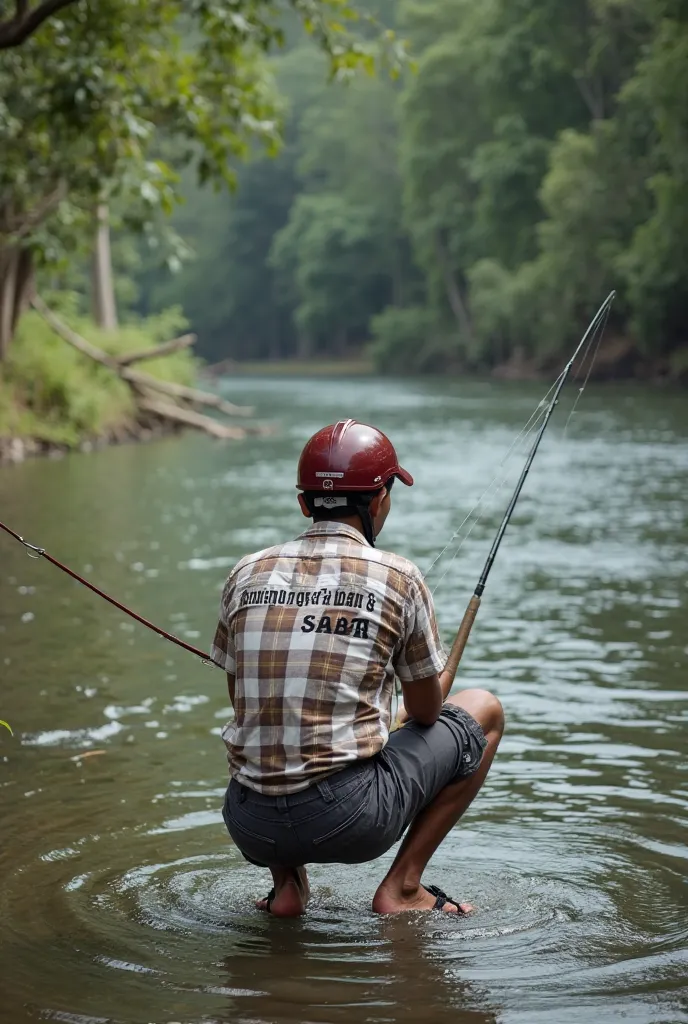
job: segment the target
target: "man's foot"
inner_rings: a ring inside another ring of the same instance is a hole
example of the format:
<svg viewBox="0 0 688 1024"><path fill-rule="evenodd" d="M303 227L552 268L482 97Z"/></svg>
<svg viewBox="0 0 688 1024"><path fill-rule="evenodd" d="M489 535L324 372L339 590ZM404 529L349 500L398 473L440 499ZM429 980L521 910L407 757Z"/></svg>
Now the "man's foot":
<svg viewBox="0 0 688 1024"><path fill-rule="evenodd" d="M310 896L310 892L307 874L304 867L290 869L286 868L271 868L274 884L274 896L270 899L266 898L256 902L256 907L261 910L268 911L276 917L294 917L301 916L305 911Z"/></svg>
<svg viewBox="0 0 688 1024"><path fill-rule="evenodd" d="M469 914L475 909L470 903L461 903L457 905L447 897L441 908L437 907L438 898L436 894L430 892L422 886L398 888L384 881L378 889L373 899L372 909L375 913L386 914L408 911L431 911L439 908L444 913Z"/></svg>

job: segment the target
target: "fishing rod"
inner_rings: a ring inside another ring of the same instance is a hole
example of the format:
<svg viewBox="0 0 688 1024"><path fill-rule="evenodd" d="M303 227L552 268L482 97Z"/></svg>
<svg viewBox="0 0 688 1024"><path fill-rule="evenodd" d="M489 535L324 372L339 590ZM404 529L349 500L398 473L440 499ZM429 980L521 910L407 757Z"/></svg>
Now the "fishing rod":
<svg viewBox="0 0 688 1024"><path fill-rule="evenodd" d="M150 629L166 640L201 658L205 662L210 662L209 654L200 650L177 637L163 630L145 618L141 616L103 591L51 556L45 549L29 543L20 535L0 521L0 528L22 544L27 549L27 553L32 557L45 559L124 613Z"/></svg>
<svg viewBox="0 0 688 1024"><path fill-rule="evenodd" d="M581 350L608 313L616 293L612 291L596 314L582 339L554 386L554 392L498 532L473 595L470 600L453 644L445 670L451 673L452 681L455 676L481 602L486 582L541 440L565 382ZM31 557L44 558L59 569L115 607L168 641L197 656L205 663L211 662L209 654L189 644L172 634L160 628L121 603L50 555L44 548L31 544L1 521L0 528L24 546Z"/></svg>
<svg viewBox="0 0 688 1024"><path fill-rule="evenodd" d="M554 386L552 397L547 407L522 471L500 525L474 592L468 604L451 649L444 671L449 673L453 682L479 609L489 575L541 441L565 383L577 358L584 347L607 317L616 293L612 290L597 312Z"/></svg>

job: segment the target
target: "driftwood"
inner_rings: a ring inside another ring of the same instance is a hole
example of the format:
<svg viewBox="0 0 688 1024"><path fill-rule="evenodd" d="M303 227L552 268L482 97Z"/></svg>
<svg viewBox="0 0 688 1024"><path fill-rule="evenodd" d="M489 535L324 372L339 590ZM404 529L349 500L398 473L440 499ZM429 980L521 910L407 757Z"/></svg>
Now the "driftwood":
<svg viewBox="0 0 688 1024"><path fill-rule="evenodd" d="M54 314L39 296L35 295L31 301L31 305L46 321L59 336L69 344L87 357L119 373L119 366L117 360L102 350L93 345L74 331Z"/></svg>
<svg viewBox="0 0 688 1024"><path fill-rule="evenodd" d="M124 368L120 375L133 386L141 386L190 403L215 408L227 416L249 416L254 412L251 407L238 406L223 400L220 396L168 381L163 381L141 372Z"/></svg>
<svg viewBox="0 0 688 1024"><path fill-rule="evenodd" d="M195 335L186 335L148 350L116 358L95 346L63 322L38 295L34 295L30 303L60 337L82 354L114 372L130 386L138 411L146 418L152 417L175 424L194 428L220 439L239 440L251 433L265 433L264 429L259 427L250 428L229 425L195 410L193 406L210 407L227 416L250 416L253 411L250 407L236 406L215 394L167 381L163 381L141 371L129 368L131 363L158 357L192 345L196 340ZM160 394L166 396L171 402L158 398Z"/></svg>
<svg viewBox="0 0 688 1024"><path fill-rule="evenodd" d="M124 355L117 358L118 366L129 366L134 363L170 354L193 345L197 339L195 334L186 334L180 337L164 343L152 349L147 350Z"/></svg>
<svg viewBox="0 0 688 1024"><path fill-rule="evenodd" d="M187 408L160 400L141 395L137 400L138 407L145 412L150 413L159 418L201 430L219 439L241 439L246 436L246 432L243 428L230 426Z"/></svg>

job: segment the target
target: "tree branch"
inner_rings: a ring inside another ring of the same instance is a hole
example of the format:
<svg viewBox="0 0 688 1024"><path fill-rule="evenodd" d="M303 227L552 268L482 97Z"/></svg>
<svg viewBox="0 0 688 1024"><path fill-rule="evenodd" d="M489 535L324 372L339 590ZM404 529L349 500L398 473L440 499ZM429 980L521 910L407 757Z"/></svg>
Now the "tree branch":
<svg viewBox="0 0 688 1024"><path fill-rule="evenodd" d="M246 432L243 428L226 425L210 417L188 409L150 397L141 396L138 401L138 405L141 410L172 422L203 431L211 436L224 440L239 440L245 438Z"/></svg>
<svg viewBox="0 0 688 1024"><path fill-rule="evenodd" d="M196 334L187 334L150 349L132 353L118 357L117 362L122 367L129 366L133 363L163 356L177 351L184 348L194 345L197 339Z"/></svg>
<svg viewBox="0 0 688 1024"><path fill-rule="evenodd" d="M39 295L34 295L31 301L31 305L46 321L58 335L83 354L97 362L119 373L119 366L117 360L92 344L75 332L65 324L52 312Z"/></svg>
<svg viewBox="0 0 688 1024"><path fill-rule="evenodd" d="M228 416L250 416L253 412L252 407L240 406L226 401L217 395L173 382L160 380L143 372L122 368L119 373L124 379L133 385L156 391L190 403L214 408Z"/></svg>
<svg viewBox="0 0 688 1024"><path fill-rule="evenodd" d="M63 8L78 1L76 0L45 0L36 7L30 10L28 0L15 0L15 13L13 17L4 21L0 21L0 50L20 45L46 20Z"/></svg>
<svg viewBox="0 0 688 1024"><path fill-rule="evenodd" d="M588 80L584 73L574 73L573 78L580 94L593 120L602 120L604 117L604 100L601 89L596 91L593 84Z"/></svg>
<svg viewBox="0 0 688 1024"><path fill-rule="evenodd" d="M0 217L0 235L6 235L5 244L17 244L37 226L46 219L67 195L67 183L63 180L49 193L43 196L32 209L27 211L21 215L14 215L4 208Z"/></svg>
<svg viewBox="0 0 688 1024"><path fill-rule="evenodd" d="M193 404L211 407L228 416L250 416L254 410L250 407L238 406L223 399L218 395L203 391L173 382L160 380L146 373L131 369L121 363L114 357L93 345L61 321L38 295L34 295L30 304L46 321L56 333L81 353L112 370L140 394L152 391Z"/></svg>

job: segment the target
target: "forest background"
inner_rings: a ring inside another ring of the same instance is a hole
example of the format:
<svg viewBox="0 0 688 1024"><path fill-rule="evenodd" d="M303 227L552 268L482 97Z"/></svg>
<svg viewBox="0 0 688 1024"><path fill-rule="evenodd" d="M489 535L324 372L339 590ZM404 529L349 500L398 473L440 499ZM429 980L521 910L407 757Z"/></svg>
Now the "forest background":
<svg viewBox="0 0 688 1024"><path fill-rule="evenodd" d="M0 429L4 409L25 412L38 401L26 393L27 381L49 377L57 350L27 307L22 285L36 287L83 326L92 315L101 328L128 332L125 350L188 327L198 334L197 353L211 363L368 358L378 370L391 373L468 371L528 377L558 364L610 288L618 293L600 367L602 375L681 379L688 369L688 0L370 0L374 26L337 1L178 3L106 0L96 15L83 3L70 3L17 47L0 51ZM174 379L191 380L193 368L182 353L166 369ZM76 417L76 434L103 421L101 408ZM101 274L104 216L113 280Z"/></svg>
<svg viewBox="0 0 688 1024"><path fill-rule="evenodd" d="M184 181L185 202L172 222L195 256L173 277L145 261L136 271L137 288L128 287L132 309L147 314L179 302L200 338L200 351L209 359L255 360L371 353L378 368L391 372L510 369L517 373L558 364L608 290L619 292L605 361L612 375L682 375L688 364L688 4L670 0L402 0L374 4L374 14L408 40L415 67L399 79L359 74L346 84L327 84L324 57L297 36L288 51L269 62L285 107L285 144L276 157L263 156L240 168L236 195L219 195Z"/></svg>

